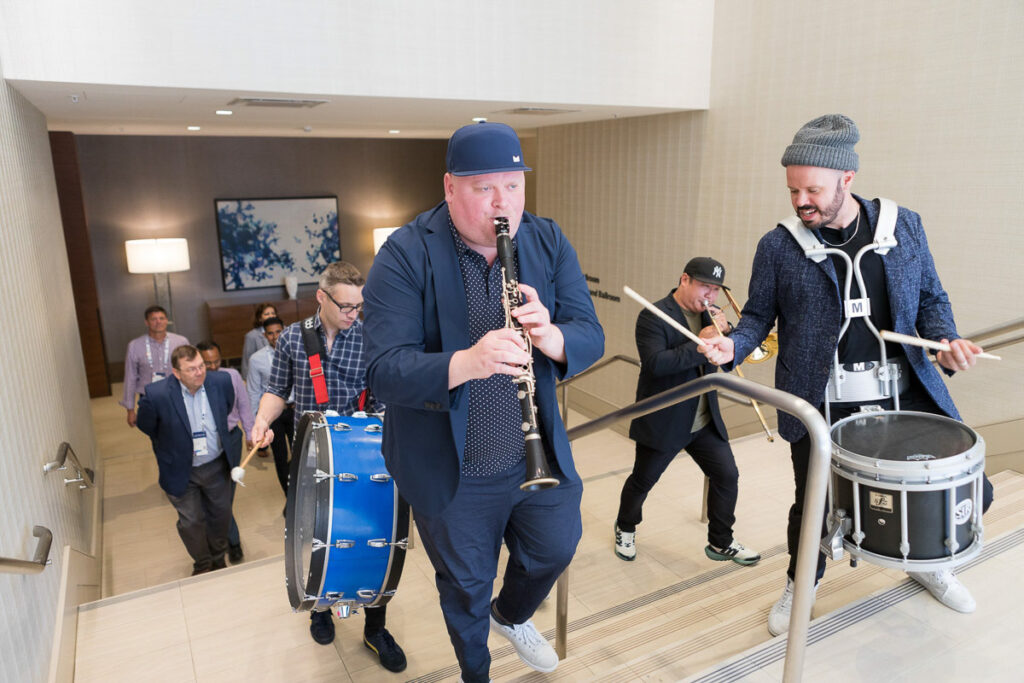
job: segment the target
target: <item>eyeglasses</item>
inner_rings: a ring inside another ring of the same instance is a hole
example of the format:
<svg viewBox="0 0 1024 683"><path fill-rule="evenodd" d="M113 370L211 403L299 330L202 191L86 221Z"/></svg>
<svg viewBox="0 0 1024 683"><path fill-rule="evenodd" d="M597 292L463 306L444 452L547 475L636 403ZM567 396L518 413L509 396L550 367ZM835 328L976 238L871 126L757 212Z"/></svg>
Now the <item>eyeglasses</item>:
<svg viewBox="0 0 1024 683"><path fill-rule="evenodd" d="M363 303L361 302L357 304L342 304L336 301L326 289L319 288L330 300L330 301L336 305L343 314L347 314L353 312L360 312L363 307Z"/></svg>

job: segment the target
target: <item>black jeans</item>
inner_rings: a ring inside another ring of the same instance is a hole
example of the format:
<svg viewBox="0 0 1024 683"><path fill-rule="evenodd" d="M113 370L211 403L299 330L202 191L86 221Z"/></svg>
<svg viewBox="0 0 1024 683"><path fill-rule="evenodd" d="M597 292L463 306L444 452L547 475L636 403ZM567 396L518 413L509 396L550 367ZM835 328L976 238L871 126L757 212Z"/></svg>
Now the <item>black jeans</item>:
<svg viewBox="0 0 1024 683"><path fill-rule="evenodd" d="M208 569L215 563L222 561L229 545L227 537L231 514L232 489L227 458L223 453L212 462L192 468L187 489L181 496L166 495L178 513L177 530L194 564L194 569Z"/></svg>
<svg viewBox="0 0 1024 683"><path fill-rule="evenodd" d="M293 442L292 432L294 421L294 404L287 404L281 415L269 425L275 436L270 446L272 451L277 476L283 491L287 495L289 468L289 459L288 454Z"/></svg>
<svg viewBox="0 0 1024 683"><path fill-rule="evenodd" d="M710 479L708 498L708 543L720 548L727 548L733 541L734 514L738 495L738 472L729 443L720 437L711 424L701 429L684 449ZM622 489L617 524L624 531L633 532L642 520L642 507L650 491L675 457L677 452L659 451L637 442L634 466Z"/></svg>
<svg viewBox="0 0 1024 683"><path fill-rule="evenodd" d="M787 531L787 541L790 558L787 574L791 580L795 577L796 558L799 545L799 536L802 519L811 444L809 435L805 434L801 439L790 444L795 486L795 498L789 512ZM900 396L900 410L924 412L941 415L945 414L917 381L912 379L911 384ZM834 404L830 404L830 416L833 424L859 411L862 404ZM983 476L983 514L990 506L994 496L993 488L987 476ZM826 556L819 553L816 576L816 584L825 573ZM879 403L886 410L893 410L893 404L891 399ZM826 534L825 521L827 514L827 508L823 513L822 537ZM824 416L824 405L819 409Z"/></svg>

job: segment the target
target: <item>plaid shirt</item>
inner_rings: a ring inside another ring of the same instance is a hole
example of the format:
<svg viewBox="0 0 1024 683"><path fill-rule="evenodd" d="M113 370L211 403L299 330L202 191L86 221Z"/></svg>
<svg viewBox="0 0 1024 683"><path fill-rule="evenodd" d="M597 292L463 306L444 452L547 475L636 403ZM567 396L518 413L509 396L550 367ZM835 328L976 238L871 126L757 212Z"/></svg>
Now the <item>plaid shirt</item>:
<svg viewBox="0 0 1024 683"><path fill-rule="evenodd" d="M363 321L357 320L348 330L339 331L326 358L322 360L329 400L327 408L334 410L343 415L350 415L358 409L358 399L366 384L366 365L363 340ZM300 322L289 325L278 339L266 391L286 400L294 389L295 415L293 429L297 426L303 412L318 409L312 380L309 374L309 362L303 342ZM326 339L318 312L314 318L316 330L322 345L326 350ZM383 411L383 404L372 400L366 407L369 411L378 412Z"/></svg>

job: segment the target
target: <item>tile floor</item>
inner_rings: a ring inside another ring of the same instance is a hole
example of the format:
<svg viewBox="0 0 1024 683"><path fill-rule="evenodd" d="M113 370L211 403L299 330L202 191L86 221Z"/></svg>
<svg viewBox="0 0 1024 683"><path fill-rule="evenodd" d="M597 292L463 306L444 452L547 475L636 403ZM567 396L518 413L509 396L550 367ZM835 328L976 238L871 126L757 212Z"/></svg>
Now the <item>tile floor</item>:
<svg viewBox="0 0 1024 683"><path fill-rule="evenodd" d="M124 412L113 399L95 399L93 409L105 471L103 600L80 608L76 681L296 681L457 680L458 672L439 609L432 570L419 544L409 553L397 596L389 607L388 625L407 653L410 667L400 675L384 671L361 642L362 616L339 621L335 646L319 646L309 638L307 615L292 613L284 586L282 496L270 460L254 459L236 496L235 511L247 559L238 566L190 578L191 563L174 529L175 513L156 484L156 470L146 437L124 425ZM491 641L494 680L680 680L770 640L765 627L766 613L781 589L786 560L784 544L785 515L791 499L792 479L787 444L753 436L733 444L741 474L736 538L766 555L756 568L713 562L704 557L705 527L699 520L703 476L688 457L677 458L649 497L638 535L638 559L627 564L612 554L611 528L621 488L632 464L632 443L610 431L582 439L573 446L578 468L586 483L582 506L584 533L571 569L569 604L569 656L554 674L542 677L522 665L505 642ZM804 680L943 680L946 673L968 669L974 659L964 658L959 669L937 665L934 652L949 658L984 641L993 662L1012 648L1005 637L987 638L976 627L983 619L950 614L924 594L886 611L879 625L857 625L864 646L842 637L834 648L810 647ZM862 564L857 570L835 562L820 589L815 617L903 581L902 573ZM1011 477L997 485L997 497L1016 502L1000 513L996 505L986 518L986 532L1003 533L1024 524L1024 477ZM1000 604L1000 585L1024 564L1024 552L1002 554L993 565L999 578L969 581L980 603ZM892 646L890 634L909 627L920 624L898 666L881 674L867 667L887 659L870 655L873 647ZM554 629L555 607L551 598L533 619L543 633ZM1012 618L985 614L985 623L999 626L998 634L1015 631ZM749 680L780 680L782 667L758 671ZM837 661L832 649L846 653Z"/></svg>

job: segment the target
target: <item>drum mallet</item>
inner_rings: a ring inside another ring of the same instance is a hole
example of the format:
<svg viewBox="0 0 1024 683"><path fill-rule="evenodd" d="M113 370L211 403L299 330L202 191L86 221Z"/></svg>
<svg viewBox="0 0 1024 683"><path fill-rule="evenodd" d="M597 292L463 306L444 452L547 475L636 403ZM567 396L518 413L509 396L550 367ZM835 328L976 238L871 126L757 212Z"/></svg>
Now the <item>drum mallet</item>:
<svg viewBox="0 0 1024 683"><path fill-rule="evenodd" d="M912 345L934 350L950 352L951 348L949 344L934 341L914 336L897 333L882 329L879 333L882 338L887 341ZM993 360L1001 360L1000 356L984 352L975 354L975 357Z"/></svg>
<svg viewBox="0 0 1024 683"><path fill-rule="evenodd" d="M254 444L248 454L239 466L232 468L230 475L233 481L244 487L245 485L243 480L245 475L245 468L249 462L256 453L264 444Z"/></svg>

